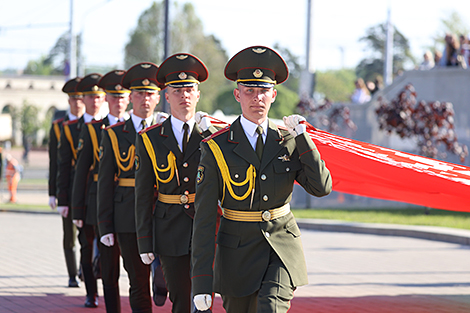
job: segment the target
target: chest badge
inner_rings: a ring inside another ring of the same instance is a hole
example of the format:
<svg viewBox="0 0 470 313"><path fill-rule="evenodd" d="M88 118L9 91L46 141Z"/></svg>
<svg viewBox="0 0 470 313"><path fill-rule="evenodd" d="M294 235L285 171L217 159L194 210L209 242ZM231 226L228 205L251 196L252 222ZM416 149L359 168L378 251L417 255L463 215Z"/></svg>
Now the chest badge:
<svg viewBox="0 0 470 313"><path fill-rule="evenodd" d="M290 161L290 157L286 154L282 156L280 156L277 158L283 162L288 162Z"/></svg>

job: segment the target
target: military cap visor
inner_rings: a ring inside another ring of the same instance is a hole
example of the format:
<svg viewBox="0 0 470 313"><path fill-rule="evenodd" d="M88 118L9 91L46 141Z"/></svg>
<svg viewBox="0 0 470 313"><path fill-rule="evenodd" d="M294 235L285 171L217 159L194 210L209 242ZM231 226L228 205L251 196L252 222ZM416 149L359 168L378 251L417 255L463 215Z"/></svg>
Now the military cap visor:
<svg viewBox="0 0 470 313"><path fill-rule="evenodd" d="M104 75L99 81L98 86L102 88L107 93L117 97L121 96L125 96L127 94L131 91L122 86L121 82L124 75L127 72L123 70L114 70Z"/></svg>
<svg viewBox="0 0 470 313"><path fill-rule="evenodd" d="M156 92L162 89L161 85L156 79L156 75L158 70L158 66L152 63L148 62L142 62L144 63L139 63L131 67L124 75L121 82L122 86L127 89L139 91Z"/></svg>
<svg viewBox="0 0 470 313"><path fill-rule="evenodd" d="M98 84L100 80L102 77L102 75L97 73L91 73L93 74L86 75L79 83L76 87L76 92L82 92L84 96L85 95L99 95L104 94L104 89L99 86Z"/></svg>
<svg viewBox="0 0 470 313"><path fill-rule="evenodd" d="M177 88L186 87L191 87L207 80L209 74L207 69L203 62L195 56L187 53L180 53L168 57L161 65L157 73L157 81L163 85Z"/></svg>
<svg viewBox="0 0 470 313"><path fill-rule="evenodd" d="M251 46L239 52L229 60L225 68L225 75L227 79L231 80L243 85L251 87L265 87L270 88L277 84L283 83L288 77L288 69L286 64L282 57L276 52L268 47L260 46Z"/></svg>
<svg viewBox="0 0 470 313"><path fill-rule="evenodd" d="M76 92L76 87L81 80L80 76L67 81L64 85L62 89L63 92L68 94L69 97L75 98L79 98L83 96L84 95L80 92Z"/></svg>

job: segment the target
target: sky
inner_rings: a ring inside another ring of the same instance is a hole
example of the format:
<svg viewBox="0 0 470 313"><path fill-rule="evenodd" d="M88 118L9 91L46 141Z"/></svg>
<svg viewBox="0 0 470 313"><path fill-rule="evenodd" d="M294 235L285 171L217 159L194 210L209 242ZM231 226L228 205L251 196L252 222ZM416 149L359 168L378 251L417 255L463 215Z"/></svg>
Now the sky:
<svg viewBox="0 0 470 313"><path fill-rule="evenodd" d="M433 44L433 36L444 35L441 20L449 17L452 11L457 11L470 29L470 0L441 1L431 0L311 0L312 5L310 69L321 70L345 68L354 68L368 53L364 43L359 42L359 38L365 35L366 29L386 21L388 8L390 7L392 23L410 40L412 52L420 61L425 49ZM203 24L205 35L213 34L219 39L230 57L239 51L251 45L263 45L272 47L276 43L288 49L300 58L301 64L305 64L307 17L307 0L177 0L178 3L191 2ZM11 68L23 69L28 61L47 54L61 34L68 31L70 18L70 0L24 0L18 1L0 0L0 70ZM86 66L110 66L123 67L124 48L129 39L129 34L136 26L139 15L152 4L153 0L74 0L74 28L76 33L81 32L83 36L83 48Z"/></svg>

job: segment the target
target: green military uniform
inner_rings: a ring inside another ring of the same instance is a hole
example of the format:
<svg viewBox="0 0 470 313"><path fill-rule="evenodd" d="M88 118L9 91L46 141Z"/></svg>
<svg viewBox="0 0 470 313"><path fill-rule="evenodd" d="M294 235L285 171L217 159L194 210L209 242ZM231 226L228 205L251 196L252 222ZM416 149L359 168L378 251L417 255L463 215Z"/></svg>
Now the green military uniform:
<svg viewBox="0 0 470 313"><path fill-rule="evenodd" d="M279 128L269 120L261 161L250 143L238 118L231 126L201 142L201 159L198 171L195 205L196 209L193 238L193 263L192 278L194 294L210 294L214 291L222 295L226 312L286 312L295 287L307 284L307 274L299 229L288 205L291 199L295 180L309 193L316 196L323 196L331 192L331 177L313 142L305 132L295 138L287 131ZM282 58L269 48L261 47L252 47L241 52L229 61L226 68L226 77L235 81L227 72L234 74L238 83L253 87L269 88L287 79L287 68ZM216 242L213 235L216 228L218 200L224 209ZM274 302L265 300L273 297L281 300L284 311ZM269 285L275 282L267 291L263 284Z"/></svg>
<svg viewBox="0 0 470 313"><path fill-rule="evenodd" d="M135 213L135 187L135 143L137 134L134 124L132 115L128 120L106 128L102 135L100 157L101 158L98 178L98 207L99 230L101 235L116 233L123 259L124 267L128 273L130 281L130 295L129 302L134 312L151 312L152 308L149 283L150 267L142 263L137 247ZM155 82L155 77L158 67L152 63L144 62L131 67L125 74L121 83L124 88L130 89L158 91L160 86Z"/></svg>

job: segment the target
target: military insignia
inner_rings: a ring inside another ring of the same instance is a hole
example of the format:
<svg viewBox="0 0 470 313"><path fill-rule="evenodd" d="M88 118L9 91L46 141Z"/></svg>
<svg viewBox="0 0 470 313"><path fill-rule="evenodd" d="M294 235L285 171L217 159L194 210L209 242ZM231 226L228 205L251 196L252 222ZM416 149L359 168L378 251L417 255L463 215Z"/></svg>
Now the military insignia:
<svg viewBox="0 0 470 313"><path fill-rule="evenodd" d="M119 84L118 84L114 87L116 88L114 89L119 91L123 89L123 87Z"/></svg>
<svg viewBox="0 0 470 313"><path fill-rule="evenodd" d="M140 159L139 155L135 155L135 170L138 171L140 167Z"/></svg>
<svg viewBox="0 0 470 313"><path fill-rule="evenodd" d="M178 58L176 59L183 60L185 59L189 56L185 55L179 55L175 57Z"/></svg>
<svg viewBox="0 0 470 313"><path fill-rule="evenodd" d="M92 88L93 91L98 91L99 89L100 88L96 85L95 84Z"/></svg>
<svg viewBox="0 0 470 313"><path fill-rule="evenodd" d="M286 162L290 161L290 157L286 154L282 156L277 157L279 158L277 159L282 160L282 162Z"/></svg>
<svg viewBox="0 0 470 313"><path fill-rule="evenodd" d="M80 151L83 147L83 139L79 139L78 146L77 147L77 151Z"/></svg>
<svg viewBox="0 0 470 313"><path fill-rule="evenodd" d="M265 52L266 50L267 49L257 48L256 49L254 48L251 50L256 53L261 54Z"/></svg>
<svg viewBox="0 0 470 313"><path fill-rule="evenodd" d="M197 184L199 184L203 181L204 177L204 166L200 165L199 165L197 173L197 177L196 180Z"/></svg>
<svg viewBox="0 0 470 313"><path fill-rule="evenodd" d="M261 78L263 76L263 72L259 69L257 69L253 72L253 76L256 78Z"/></svg>
<svg viewBox="0 0 470 313"><path fill-rule="evenodd" d="M103 148L104 147L100 146L99 151L99 158L101 161L103 154Z"/></svg>
<svg viewBox="0 0 470 313"><path fill-rule="evenodd" d="M126 72L121 70L117 70L116 69L115 74L120 76L124 74Z"/></svg>
<svg viewBox="0 0 470 313"><path fill-rule="evenodd" d="M95 75L97 74L89 76L94 79L98 79L99 77L99 75Z"/></svg>
<svg viewBox="0 0 470 313"><path fill-rule="evenodd" d="M145 69L147 69L151 67L151 64L145 63L146 64L141 64L141 67Z"/></svg>
<svg viewBox="0 0 470 313"><path fill-rule="evenodd" d="M187 78L187 74L185 72L181 72L178 76L179 78L183 80Z"/></svg>
<svg viewBox="0 0 470 313"><path fill-rule="evenodd" d="M150 81L148 79L144 79L142 82L143 85L145 86L149 85Z"/></svg>

